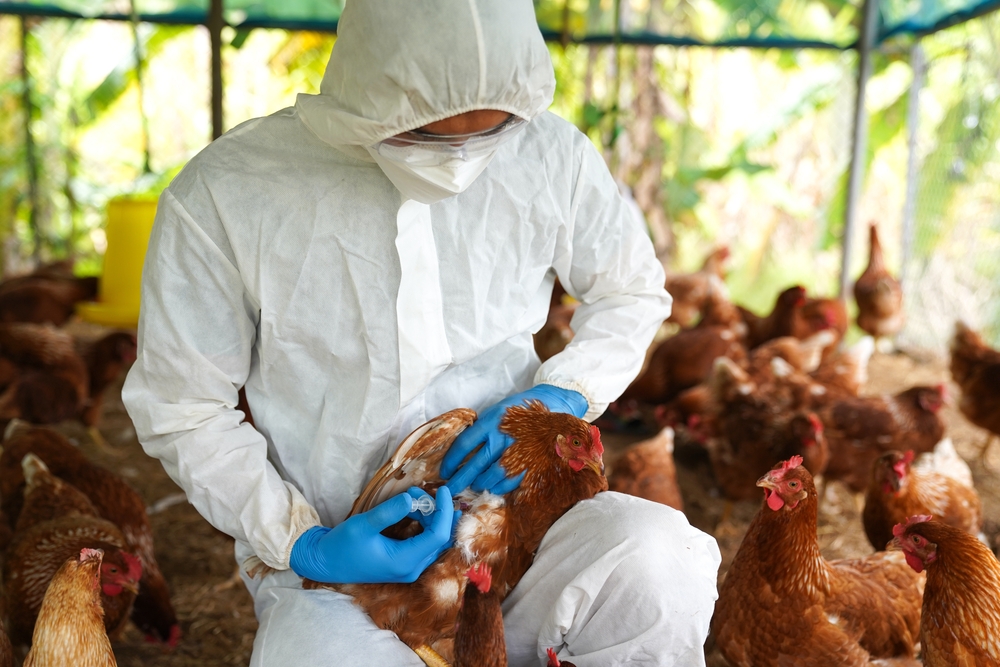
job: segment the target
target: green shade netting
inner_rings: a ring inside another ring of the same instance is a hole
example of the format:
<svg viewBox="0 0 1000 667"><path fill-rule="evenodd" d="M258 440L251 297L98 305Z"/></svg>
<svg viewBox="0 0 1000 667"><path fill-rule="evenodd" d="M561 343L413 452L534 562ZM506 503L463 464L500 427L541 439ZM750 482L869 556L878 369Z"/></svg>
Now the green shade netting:
<svg viewBox="0 0 1000 667"><path fill-rule="evenodd" d="M594 43L693 44L794 47L849 48L857 42L861 0L574 0L535 0L535 6L540 26L547 39ZM225 21L236 27L274 27L296 29L335 30L344 0L224 0ZM1000 0L879 0L881 40L896 35L926 34L1000 7ZM129 0L0 0L0 13L95 18L123 19L131 12ZM136 10L144 21L195 24L205 23L210 0L135 0ZM414 11L419 11L419 3L413 3Z"/></svg>

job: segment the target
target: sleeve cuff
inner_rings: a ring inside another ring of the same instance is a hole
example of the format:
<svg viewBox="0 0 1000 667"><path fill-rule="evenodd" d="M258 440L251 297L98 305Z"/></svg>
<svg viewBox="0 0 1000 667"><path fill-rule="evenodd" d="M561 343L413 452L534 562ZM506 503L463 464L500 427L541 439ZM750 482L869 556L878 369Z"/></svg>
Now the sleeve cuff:
<svg viewBox="0 0 1000 667"><path fill-rule="evenodd" d="M607 404L601 404L595 403L591 393L580 383L575 381L566 381L552 380L535 377L535 384L546 384L560 388L575 391L584 396L588 404L588 410L583 419L588 422L591 422L601 415L607 408Z"/></svg>

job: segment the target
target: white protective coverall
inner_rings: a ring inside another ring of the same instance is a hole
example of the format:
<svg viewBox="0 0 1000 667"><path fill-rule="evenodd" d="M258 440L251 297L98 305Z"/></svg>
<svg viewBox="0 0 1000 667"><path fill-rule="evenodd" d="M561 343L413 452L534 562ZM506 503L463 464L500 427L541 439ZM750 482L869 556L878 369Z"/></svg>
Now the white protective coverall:
<svg viewBox="0 0 1000 667"><path fill-rule="evenodd" d="M208 522L235 538L238 561L254 555L279 572L248 583L260 623L252 665L420 665L419 659L390 633L380 630L346 597L327 591L304 591L288 564L292 545L305 529L342 522L360 490L410 429L454 407L483 408L541 381L579 391L589 400L591 420L636 376L654 332L670 310L663 275L642 224L629 214L597 150L572 125L545 111L555 89L552 65L527 0L424 0L417 4L387 0L351 1L343 14L336 43L319 96L300 95L295 107L239 125L194 157L161 197L144 270L138 356L122 394L146 453L157 458ZM554 647L578 665L699 665L716 594L717 545L670 508L608 492L575 507L551 528L530 571L504 604L511 665L544 665L545 648ZM415 127L475 109L498 109L532 121L502 146L491 163L466 192L431 205L406 201L362 147ZM530 335L544 323L555 276L581 303L571 323L577 337L564 351L539 366ZM240 386L245 387L256 430L235 409Z"/></svg>

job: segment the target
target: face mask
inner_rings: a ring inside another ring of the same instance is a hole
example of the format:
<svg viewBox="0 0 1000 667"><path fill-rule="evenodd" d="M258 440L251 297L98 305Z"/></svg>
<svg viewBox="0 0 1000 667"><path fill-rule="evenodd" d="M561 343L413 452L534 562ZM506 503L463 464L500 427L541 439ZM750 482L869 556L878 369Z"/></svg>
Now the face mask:
<svg viewBox="0 0 1000 667"><path fill-rule="evenodd" d="M390 180L405 197L426 204L430 204L460 193L467 189L488 165L501 145L522 130L527 121L512 115L508 119L496 127L480 132L462 135L435 135L416 130L402 133L366 148Z"/></svg>
<svg viewBox="0 0 1000 667"><path fill-rule="evenodd" d="M496 153L498 147L474 157L462 156L455 151L421 147L410 147L405 151L379 150L379 145L366 148L388 178L405 197L426 204L431 204L460 193L467 189L485 169Z"/></svg>

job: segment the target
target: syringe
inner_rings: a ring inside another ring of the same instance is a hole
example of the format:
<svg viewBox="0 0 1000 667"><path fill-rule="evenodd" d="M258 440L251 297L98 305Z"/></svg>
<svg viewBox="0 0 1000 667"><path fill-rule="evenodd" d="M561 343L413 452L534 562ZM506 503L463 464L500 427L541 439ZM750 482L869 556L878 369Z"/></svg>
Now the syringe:
<svg viewBox="0 0 1000 667"><path fill-rule="evenodd" d="M411 497L411 512L420 511L425 517L431 514L435 511L436 507L434 499L429 494L415 498Z"/></svg>

